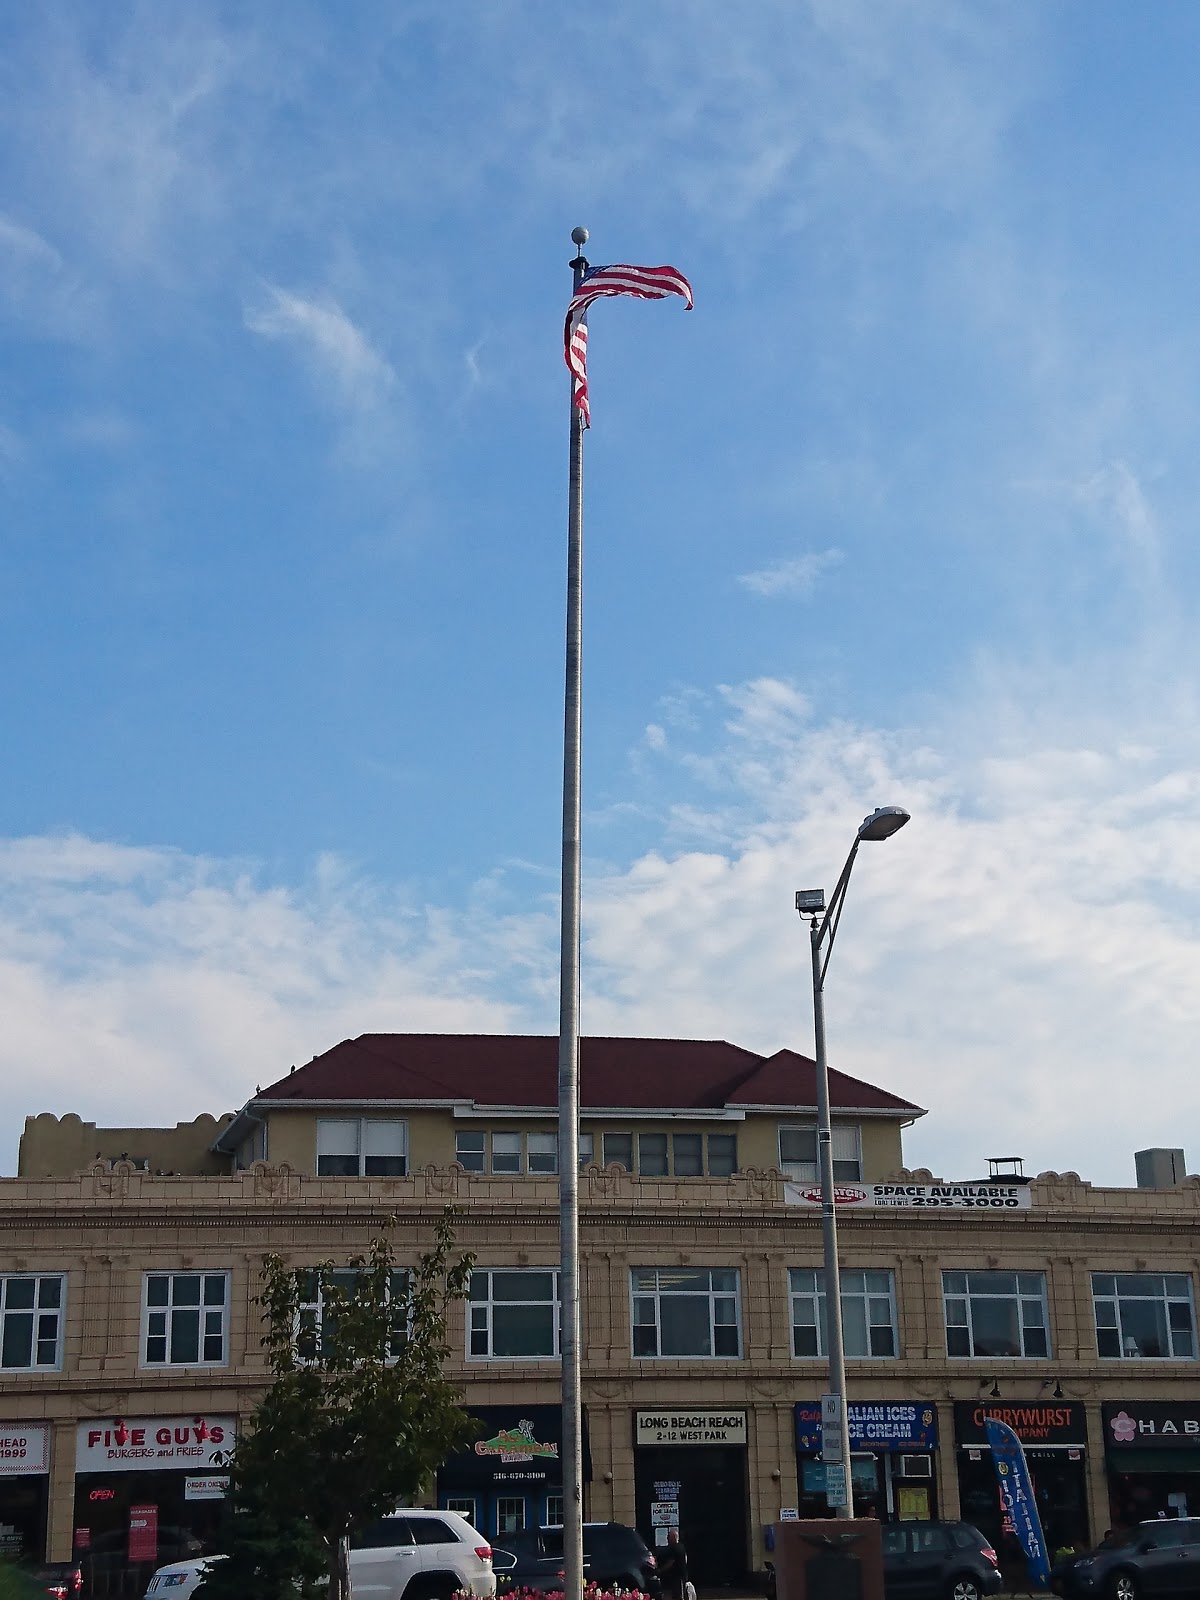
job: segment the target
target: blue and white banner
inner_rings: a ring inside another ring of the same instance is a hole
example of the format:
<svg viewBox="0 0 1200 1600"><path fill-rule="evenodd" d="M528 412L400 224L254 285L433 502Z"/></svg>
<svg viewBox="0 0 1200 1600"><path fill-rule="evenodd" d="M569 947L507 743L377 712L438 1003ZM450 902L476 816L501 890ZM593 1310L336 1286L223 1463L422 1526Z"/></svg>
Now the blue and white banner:
<svg viewBox="0 0 1200 1600"><path fill-rule="evenodd" d="M990 1415L984 1422L998 1483L1001 1502L1006 1518L1011 1521L1025 1554L1029 1580L1040 1587L1048 1587L1050 1574L1044 1538L1031 1479L1020 1440L1012 1428Z"/></svg>

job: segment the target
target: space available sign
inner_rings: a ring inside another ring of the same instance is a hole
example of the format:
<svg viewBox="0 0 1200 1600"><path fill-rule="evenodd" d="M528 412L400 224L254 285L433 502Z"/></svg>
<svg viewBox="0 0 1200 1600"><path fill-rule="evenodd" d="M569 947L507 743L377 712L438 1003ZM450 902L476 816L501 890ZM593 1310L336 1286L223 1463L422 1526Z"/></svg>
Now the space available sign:
<svg viewBox="0 0 1200 1600"><path fill-rule="evenodd" d="M662 1408L655 1410L640 1410L635 1413L635 1444L640 1445L698 1445L702 1444L745 1445L747 1441L746 1410Z"/></svg>
<svg viewBox="0 0 1200 1600"><path fill-rule="evenodd" d="M937 1447L937 1416L934 1404L894 1401L850 1402L847 1407L851 1447L886 1451L915 1451L932 1450ZM798 1403L794 1409L797 1450L801 1453L816 1453L821 1450L821 1407L819 1402Z"/></svg>
<svg viewBox="0 0 1200 1600"><path fill-rule="evenodd" d="M1124 1449L1149 1447L1162 1448L1200 1446L1200 1399L1189 1402L1141 1402L1105 1403L1102 1407L1104 1439L1109 1451L1117 1453Z"/></svg>
<svg viewBox="0 0 1200 1600"><path fill-rule="evenodd" d="M45 1474L49 1471L48 1423L21 1424L0 1422L0 1476Z"/></svg>
<svg viewBox="0 0 1200 1600"><path fill-rule="evenodd" d="M236 1441L236 1420L232 1415L107 1418L77 1424L76 1471L82 1473L95 1471L185 1469L199 1471L226 1466Z"/></svg>
<svg viewBox="0 0 1200 1600"><path fill-rule="evenodd" d="M883 1183L871 1184L837 1183L834 1187L835 1206L846 1210L877 1208L932 1208L966 1210L991 1209L1026 1209L1032 1205L1029 1187L1022 1184L967 1183L947 1184L903 1184ZM785 1203L802 1207L820 1207L822 1200L820 1183L784 1182Z"/></svg>

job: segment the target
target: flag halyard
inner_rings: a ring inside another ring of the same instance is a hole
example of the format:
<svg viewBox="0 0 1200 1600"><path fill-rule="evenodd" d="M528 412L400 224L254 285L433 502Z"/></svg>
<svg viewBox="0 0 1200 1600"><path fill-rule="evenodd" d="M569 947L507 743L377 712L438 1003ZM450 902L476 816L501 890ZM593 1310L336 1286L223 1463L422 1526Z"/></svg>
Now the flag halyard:
<svg viewBox="0 0 1200 1600"><path fill-rule="evenodd" d="M578 409L583 427L591 426L587 373L587 309L595 299L608 296L629 296L646 299L660 299L676 296L684 299L687 311L693 309L693 297L690 282L673 266L643 267L625 264L618 264L588 269L572 297L567 314L564 335L565 360L573 379L573 404Z"/></svg>

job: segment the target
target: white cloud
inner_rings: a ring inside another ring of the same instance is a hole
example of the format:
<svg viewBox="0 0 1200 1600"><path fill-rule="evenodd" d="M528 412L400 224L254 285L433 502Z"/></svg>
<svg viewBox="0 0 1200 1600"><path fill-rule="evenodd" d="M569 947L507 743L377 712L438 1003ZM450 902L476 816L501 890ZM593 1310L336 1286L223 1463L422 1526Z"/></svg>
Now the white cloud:
<svg viewBox="0 0 1200 1600"><path fill-rule="evenodd" d="M245 326L254 333L296 344L311 362L318 379L332 381L340 404L350 410L367 411L384 404L395 386L395 374L391 366L343 310L333 299L313 299L267 284L267 303L255 309L247 308L244 314Z"/></svg>
<svg viewBox="0 0 1200 1600"><path fill-rule="evenodd" d="M59 271L64 263L58 252L33 229L0 212L0 251L24 263L53 272Z"/></svg>
<svg viewBox="0 0 1200 1600"><path fill-rule="evenodd" d="M794 687L767 679L688 703L702 725L679 753L675 801L659 822L659 843L622 867L592 868L585 883L584 1030L723 1037L763 1050L811 1046L811 1006L805 934L792 906L796 887L833 886L861 817L879 804L905 804L914 819L894 840L861 849L830 973L827 1003L831 1061L931 1108L907 1139L910 1157L948 1176L978 1175L988 1154L1023 1153L1031 1170L1075 1168L1097 1181L1131 1182L1134 1148L1181 1141L1200 1120L1194 1041L1200 1028L1200 763L1165 711L1159 740L998 733L1005 718L977 705L977 744L820 722ZM319 862L304 885L267 884L252 866L70 837L11 840L0 851L0 1004L8 1021L0 1047L0 1106L14 1131L23 1115L50 1108L115 1122L217 1111L342 1037L371 1029L553 1029L557 918L545 874L520 874L521 901L503 871L477 886L467 906L429 906L358 880L335 861Z"/></svg>
<svg viewBox="0 0 1200 1600"><path fill-rule="evenodd" d="M768 597L783 595L807 598L813 593L820 578L832 567L840 563L843 558L842 550L832 547L823 551L806 553L797 557L782 559L770 564L764 568L739 575L737 581L752 592Z"/></svg>

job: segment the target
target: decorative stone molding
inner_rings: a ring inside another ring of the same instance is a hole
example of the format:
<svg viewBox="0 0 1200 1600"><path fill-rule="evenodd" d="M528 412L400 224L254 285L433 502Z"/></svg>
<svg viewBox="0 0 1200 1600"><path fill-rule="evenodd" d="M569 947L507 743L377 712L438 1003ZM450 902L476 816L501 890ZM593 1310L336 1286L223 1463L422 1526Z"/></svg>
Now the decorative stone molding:
<svg viewBox="0 0 1200 1600"><path fill-rule="evenodd" d="M137 1170L132 1162L126 1159L119 1159L113 1162L103 1160L93 1163L86 1176L90 1177L93 1198L115 1202L124 1201L128 1198L133 1177Z"/></svg>
<svg viewBox="0 0 1200 1600"><path fill-rule="evenodd" d="M301 1184L300 1175L294 1172L288 1163L284 1162L275 1165L265 1161L256 1161L250 1167L247 1174L250 1181L253 1199L281 1202L299 1198Z"/></svg>

